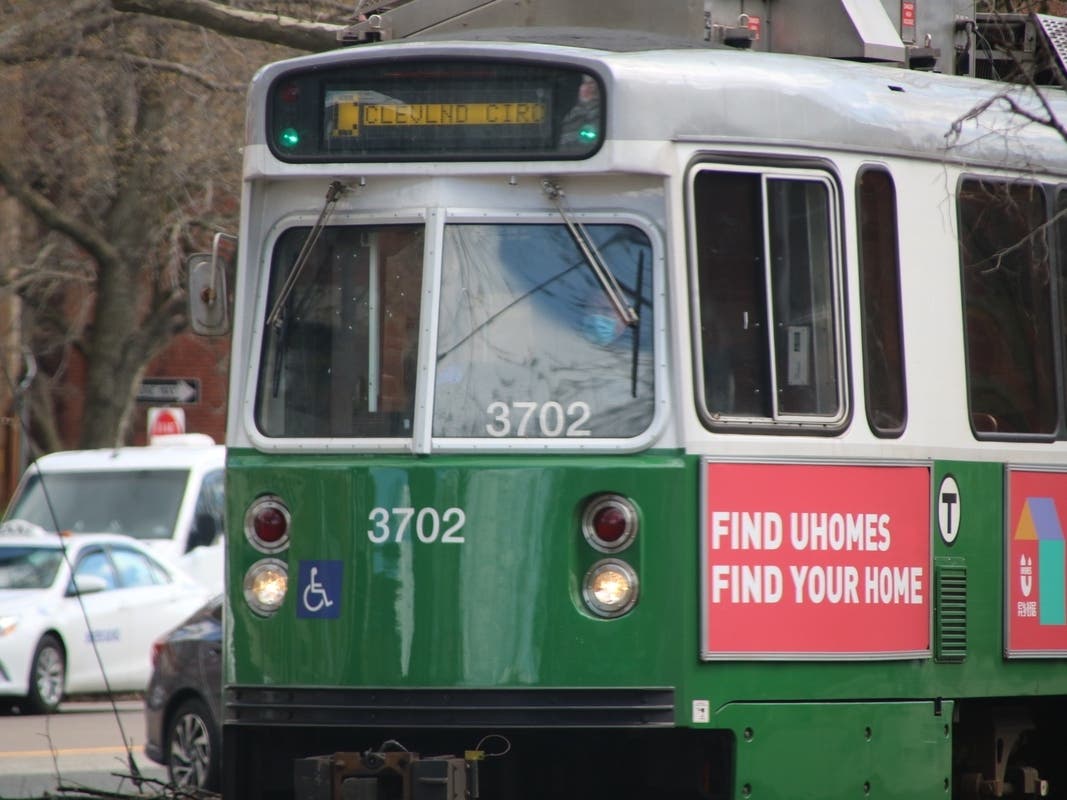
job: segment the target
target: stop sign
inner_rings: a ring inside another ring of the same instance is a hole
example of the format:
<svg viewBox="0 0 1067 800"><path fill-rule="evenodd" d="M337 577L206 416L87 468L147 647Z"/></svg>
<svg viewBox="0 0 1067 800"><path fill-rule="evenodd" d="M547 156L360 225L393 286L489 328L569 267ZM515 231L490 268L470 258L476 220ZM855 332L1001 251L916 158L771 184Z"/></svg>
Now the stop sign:
<svg viewBox="0 0 1067 800"><path fill-rule="evenodd" d="M179 408L154 408L149 410L148 431L149 440L153 437L180 434L185 433L185 419L184 410Z"/></svg>

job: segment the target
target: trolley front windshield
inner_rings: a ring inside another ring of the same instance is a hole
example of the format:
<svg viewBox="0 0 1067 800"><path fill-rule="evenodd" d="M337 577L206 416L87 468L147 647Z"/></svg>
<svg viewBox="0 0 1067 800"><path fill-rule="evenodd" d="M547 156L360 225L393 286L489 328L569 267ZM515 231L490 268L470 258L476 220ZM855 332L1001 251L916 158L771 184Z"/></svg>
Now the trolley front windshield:
<svg viewBox="0 0 1067 800"><path fill-rule="evenodd" d="M413 435L418 379L432 380L432 436L442 439L481 438L635 438L651 425L654 409L651 243L643 231L629 224L591 224L583 227L638 317L636 324L624 322L567 226L557 223L453 224L445 226L436 346L422 357L433 360L419 369L420 336L430 335L422 321L424 234L422 225L355 225L326 227L297 276L291 275L310 229L296 226L280 236L274 249L267 312L277 320L266 327L259 372L256 424L263 435L281 438L405 438Z"/></svg>

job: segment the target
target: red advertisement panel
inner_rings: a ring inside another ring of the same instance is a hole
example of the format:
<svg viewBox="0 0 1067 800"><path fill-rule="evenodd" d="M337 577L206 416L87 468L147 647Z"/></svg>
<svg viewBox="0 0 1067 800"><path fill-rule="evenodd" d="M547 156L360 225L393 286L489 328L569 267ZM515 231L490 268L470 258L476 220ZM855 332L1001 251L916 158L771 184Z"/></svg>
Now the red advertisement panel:
<svg viewBox="0 0 1067 800"><path fill-rule="evenodd" d="M708 659L731 657L797 658L829 658L854 656L911 657L930 652L931 586L931 539L930 470L924 466L731 463L704 462L703 601L703 656Z"/></svg>
<svg viewBox="0 0 1067 800"><path fill-rule="evenodd" d="M1008 506L1006 526L1006 649L1009 655L1038 655L1061 656L1067 654L1067 599L1065 595L1065 540L1061 514L1067 511L1067 473L1010 469L1008 475Z"/></svg>

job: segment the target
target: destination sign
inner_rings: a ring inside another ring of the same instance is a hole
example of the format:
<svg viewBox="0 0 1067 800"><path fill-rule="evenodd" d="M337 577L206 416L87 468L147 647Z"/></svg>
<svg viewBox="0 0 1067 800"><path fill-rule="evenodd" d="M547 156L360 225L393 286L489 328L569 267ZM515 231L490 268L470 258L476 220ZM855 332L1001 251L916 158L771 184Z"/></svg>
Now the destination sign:
<svg viewBox="0 0 1067 800"><path fill-rule="evenodd" d="M357 101L347 101L336 104L336 125L333 131L334 136L357 136L362 127L401 126L505 125L537 125L544 121L546 114L545 103L533 102L504 102L389 104L362 104Z"/></svg>
<svg viewBox="0 0 1067 800"><path fill-rule="evenodd" d="M279 77L271 86L267 118L270 146L275 156L289 162L403 161L472 159L516 160L589 158L604 142L605 103L604 86L597 76L573 67L502 60L483 61L383 60L354 57L351 63L327 70L299 70Z"/></svg>

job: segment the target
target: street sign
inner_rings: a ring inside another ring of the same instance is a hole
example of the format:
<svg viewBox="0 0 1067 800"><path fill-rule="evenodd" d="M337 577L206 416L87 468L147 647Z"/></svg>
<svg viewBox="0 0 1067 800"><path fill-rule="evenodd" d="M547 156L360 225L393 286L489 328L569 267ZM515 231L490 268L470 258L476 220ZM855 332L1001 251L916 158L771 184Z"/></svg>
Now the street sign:
<svg viewBox="0 0 1067 800"><path fill-rule="evenodd" d="M155 437L185 434L185 411L180 408L150 408L148 414L148 436L150 441Z"/></svg>
<svg viewBox="0 0 1067 800"><path fill-rule="evenodd" d="M147 378L141 381L136 398L136 402L142 402L168 404L174 403L189 404L195 404L199 402L200 392L200 379L188 378Z"/></svg>

